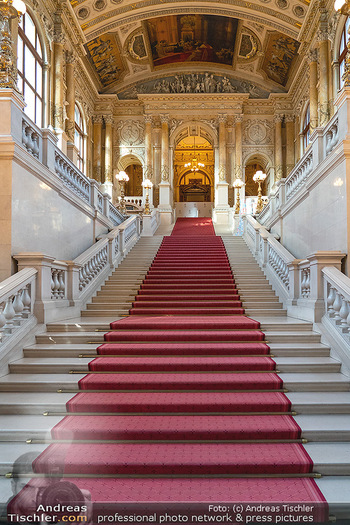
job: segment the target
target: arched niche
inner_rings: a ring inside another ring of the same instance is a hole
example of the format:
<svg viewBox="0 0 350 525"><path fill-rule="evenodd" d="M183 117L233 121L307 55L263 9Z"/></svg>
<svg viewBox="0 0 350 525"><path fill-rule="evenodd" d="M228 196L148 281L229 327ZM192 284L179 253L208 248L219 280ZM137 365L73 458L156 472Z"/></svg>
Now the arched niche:
<svg viewBox="0 0 350 525"><path fill-rule="evenodd" d="M125 196L131 196L142 197L143 193L141 184L143 179L143 164L141 158L135 154L129 154L124 156L119 159L117 167L117 171L124 171L129 175L129 180L125 186ZM114 182L115 185L119 183Z"/></svg>
<svg viewBox="0 0 350 525"><path fill-rule="evenodd" d="M253 177L256 172L260 170L267 174L267 177L262 185L262 194L266 196L269 191L269 186L270 172L272 165L271 159L269 159L266 154L260 153L254 153L245 159L244 171L245 175L245 193L246 197L256 196L258 192L258 186L256 182L254 182Z"/></svg>

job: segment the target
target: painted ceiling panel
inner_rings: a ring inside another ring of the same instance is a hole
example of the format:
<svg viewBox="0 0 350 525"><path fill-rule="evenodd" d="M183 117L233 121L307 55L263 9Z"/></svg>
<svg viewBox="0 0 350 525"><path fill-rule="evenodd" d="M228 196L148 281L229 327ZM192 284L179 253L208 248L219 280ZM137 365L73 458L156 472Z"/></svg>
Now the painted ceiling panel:
<svg viewBox="0 0 350 525"><path fill-rule="evenodd" d="M146 21L154 66L159 66L181 62L211 62L232 65L237 32L238 20L233 18L210 15L193 14L195 15L176 15L161 17Z"/></svg>

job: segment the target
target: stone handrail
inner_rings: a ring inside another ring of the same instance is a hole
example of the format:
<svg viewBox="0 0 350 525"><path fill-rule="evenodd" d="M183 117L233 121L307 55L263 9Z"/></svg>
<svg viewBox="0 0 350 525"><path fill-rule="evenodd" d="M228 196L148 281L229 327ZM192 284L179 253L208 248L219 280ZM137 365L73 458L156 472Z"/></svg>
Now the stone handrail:
<svg viewBox="0 0 350 525"><path fill-rule="evenodd" d="M65 186L69 188L77 195L88 203L90 203L90 186L89 179L79 171L77 167L67 158L58 150L55 153L55 171Z"/></svg>
<svg viewBox="0 0 350 525"><path fill-rule="evenodd" d="M52 257L39 253L22 253L14 256L18 263L19 270L31 269L38 275L35 280L36 294L34 313L38 321L45 323L69 316L79 316L82 308L97 289L104 282L111 270L119 264L141 236L141 220L139 216L132 216L107 234L101 236L97 242L75 259L71 261L57 261Z"/></svg>
<svg viewBox="0 0 350 525"><path fill-rule="evenodd" d="M286 190L286 202L293 197L293 196L305 182L308 177L313 169L313 151L308 150L308 151L299 162L295 167L287 178L285 182Z"/></svg>
<svg viewBox="0 0 350 525"><path fill-rule="evenodd" d="M290 172L287 178L281 180L276 183L276 187L271 191L269 203L258 216L259 223L270 224L270 221L277 220L281 212L284 213L284 207L287 211L289 205L300 199L302 199L309 182L313 183L314 177L317 179L322 177L324 173L320 166L333 151L344 137L346 130L341 124L342 115L336 113L324 128L316 128L310 138L310 142L308 147L299 161Z"/></svg>
<svg viewBox="0 0 350 525"><path fill-rule="evenodd" d="M324 283L324 292L325 314L327 319L339 333L346 343L350 345L350 279L334 267L324 267L322 271Z"/></svg>
<svg viewBox="0 0 350 525"><path fill-rule="evenodd" d="M102 194L99 190L99 185L94 179L90 179L79 170L75 165L57 146L57 138L49 129L41 129L32 122L27 115L21 112L22 123L21 136L17 135L13 137L27 152L50 170L50 175L45 182L49 185L52 185L52 174L56 175L60 182L66 188L74 194L75 202L77 197L83 201L84 205L89 205L114 226L122 223L126 219L115 206L110 201L108 195Z"/></svg>
<svg viewBox="0 0 350 525"><path fill-rule="evenodd" d="M3 357L3 351L11 340L17 341L18 336L22 337L30 328L33 324L35 295L35 286L37 271L32 268L26 268L0 283L0 343L1 357Z"/></svg>
<svg viewBox="0 0 350 525"><path fill-rule="evenodd" d="M340 272L341 264L344 254L338 251L320 251L309 255L303 260L297 259L276 240L274 236L270 233L251 216L244 216L244 237L248 246L266 275L270 283L291 316L311 321L320 321L325 312L324 303L325 298L322 273L325 266L332 266L339 277L339 275L350 284L350 280Z"/></svg>

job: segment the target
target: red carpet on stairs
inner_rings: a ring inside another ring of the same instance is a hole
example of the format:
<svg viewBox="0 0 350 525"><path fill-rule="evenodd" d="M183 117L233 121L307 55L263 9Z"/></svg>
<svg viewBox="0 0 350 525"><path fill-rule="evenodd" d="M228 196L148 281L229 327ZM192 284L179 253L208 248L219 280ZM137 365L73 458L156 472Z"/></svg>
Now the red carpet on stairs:
<svg viewBox="0 0 350 525"><path fill-rule="evenodd" d="M313 465L301 442L301 430L291 415L291 404L285 393L259 322L246 318L222 239L216 236L210 219L178 219L171 236L165 238L135 298L129 317L111 323L111 331L104 336L105 341L97 350L98 356L89 363L89 373L79 381L79 391L67 404L68 415L51 430L54 442L34 461L34 471L39 474L59 473L90 494L96 510L103 513L108 503L149 505L158 502L167 502L167 512L180 503L188 516L195 509L208 509L208 503L229 503L231 511L234 504L308 504L313 507L312 522L324 523L328 518L328 507L312 476ZM25 488L14 501L25 502L30 490ZM243 523L232 514L229 523ZM276 510L275 517L284 512ZM38 479L31 482L36 488Z"/></svg>

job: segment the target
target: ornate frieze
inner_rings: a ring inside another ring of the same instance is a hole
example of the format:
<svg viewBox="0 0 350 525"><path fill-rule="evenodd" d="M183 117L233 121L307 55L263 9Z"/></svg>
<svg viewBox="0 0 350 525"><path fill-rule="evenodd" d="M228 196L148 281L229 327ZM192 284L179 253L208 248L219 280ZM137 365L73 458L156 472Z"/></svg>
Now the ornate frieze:
<svg viewBox="0 0 350 525"><path fill-rule="evenodd" d="M192 73L177 75L166 76L161 79L154 79L137 83L125 90L118 93L119 100L132 99L136 99L139 94L207 94L224 93L228 94L233 93L248 93L251 98L268 98L269 92L256 85L249 81L236 79L228 76L207 72L203 73Z"/></svg>

